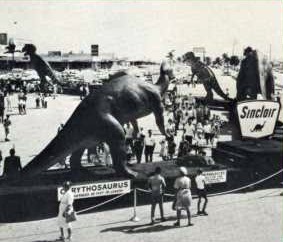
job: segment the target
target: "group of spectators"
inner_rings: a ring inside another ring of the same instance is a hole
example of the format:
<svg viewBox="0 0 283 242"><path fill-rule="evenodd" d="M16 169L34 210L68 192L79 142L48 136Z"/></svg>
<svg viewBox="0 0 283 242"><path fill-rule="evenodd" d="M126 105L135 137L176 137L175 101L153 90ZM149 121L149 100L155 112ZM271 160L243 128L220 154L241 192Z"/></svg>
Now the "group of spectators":
<svg viewBox="0 0 283 242"><path fill-rule="evenodd" d="M20 115L26 115L27 113L27 104L28 94L26 90L27 89L17 89L17 92L9 91L9 88L6 86L0 88L0 124L1 122L4 128L5 137L5 141L9 141L8 134L9 136L11 126L12 124L10 117L10 116L13 112L13 107L17 106L19 116ZM40 93L36 94L35 101L35 107L38 108L47 108L47 104L46 93Z"/></svg>
<svg viewBox="0 0 283 242"><path fill-rule="evenodd" d="M192 196L191 192L192 182L188 175L188 170L184 167L179 167L179 174L174 183L175 197L171 208L176 211L176 221L173 226L181 227L181 214L182 210L185 210L187 215L187 226L193 226L191 210L192 204ZM60 231L60 240L65 240L65 230L67 230L67 239L72 240L72 228L71 223L76 221L76 217L73 205L74 201L74 195L72 191L70 182L64 182L63 187L63 194L60 200L58 216L58 223ZM151 195L151 225L154 225L157 221L155 218L155 210L157 205L159 205L160 213L160 222L168 221L164 215L163 200L166 189L166 183L165 179L162 175L162 170L160 167L156 167L155 172L148 178L148 185ZM208 203L206 187L206 180L200 168L194 178L198 198L197 207L197 216L207 216L206 208ZM202 205L202 199L205 199Z"/></svg>
<svg viewBox="0 0 283 242"><path fill-rule="evenodd" d="M141 126L139 129L137 133L136 134L134 128L129 124L131 123L127 123L124 128L126 141L125 140L126 147L127 159L129 162L132 158L136 157L137 162L138 164L142 162L142 157L144 152L144 154L146 163L151 162L153 162L153 157L154 151L156 144L156 140L153 136L152 130L150 129L145 133L143 128Z"/></svg>
<svg viewBox="0 0 283 242"><path fill-rule="evenodd" d="M129 164L133 163L135 159L137 164L141 163L144 159L145 163L154 161L154 153L159 153L159 155L163 161L172 160L177 157L182 157L190 154L197 155L207 155L207 153L216 143L224 122L218 115L212 115L210 109L205 105L201 103L197 103L192 94L183 97L174 92L165 96L164 101L166 122L165 123L167 136L160 140L157 136L151 129L145 131L143 127L134 128L135 124L128 123L124 125L126 153ZM155 147L159 146L157 151Z"/></svg>
<svg viewBox="0 0 283 242"><path fill-rule="evenodd" d="M187 226L192 226L191 219L191 211L190 209L192 204L191 185L191 179L189 178L187 168L183 167L179 167L179 175L176 179L174 183L175 194L175 198L172 207L177 213L177 221L173 224L176 226L180 226L181 216L181 211L184 210L186 211L188 221ZM151 193L152 198L151 207L151 224L153 225L155 222L155 208L158 203L160 210L161 222L167 221L165 217L164 218L163 199L166 187L166 183L165 179L162 175L162 171L160 167L157 167L153 175L149 178L148 182ZM206 207L208 202L206 188L206 184L205 177L202 173L202 170L199 169L195 178L196 189L198 197L197 210L197 215L209 215L206 211ZM204 200L203 206L201 208L201 201L202 197Z"/></svg>

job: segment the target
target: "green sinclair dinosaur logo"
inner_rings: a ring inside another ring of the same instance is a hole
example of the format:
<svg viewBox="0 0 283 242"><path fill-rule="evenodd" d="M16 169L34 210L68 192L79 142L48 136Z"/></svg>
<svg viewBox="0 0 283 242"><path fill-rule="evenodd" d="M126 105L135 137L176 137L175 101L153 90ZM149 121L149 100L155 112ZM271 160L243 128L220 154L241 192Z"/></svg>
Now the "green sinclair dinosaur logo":
<svg viewBox="0 0 283 242"><path fill-rule="evenodd" d="M253 138L260 138L269 136L273 134L276 122L278 119L280 108L280 104L276 102L270 101L257 100L255 101L249 101L241 102L237 104L237 110L242 137Z"/></svg>

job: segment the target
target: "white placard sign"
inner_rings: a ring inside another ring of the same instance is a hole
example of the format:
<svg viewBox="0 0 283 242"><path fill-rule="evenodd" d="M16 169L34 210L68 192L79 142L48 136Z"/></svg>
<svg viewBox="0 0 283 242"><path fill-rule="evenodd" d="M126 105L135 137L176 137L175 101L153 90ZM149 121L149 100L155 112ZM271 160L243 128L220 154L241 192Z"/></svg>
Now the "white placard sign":
<svg viewBox="0 0 283 242"><path fill-rule="evenodd" d="M270 101L257 100L255 101L249 101L241 102L237 104L237 110L240 128L242 137L253 138L260 138L269 136L273 134L276 122L278 118L280 108L280 104L278 102Z"/></svg>
<svg viewBox="0 0 283 242"><path fill-rule="evenodd" d="M206 184L223 183L227 181L227 170L219 170L215 171L211 171L203 172L204 177L205 175L205 180Z"/></svg>
<svg viewBox="0 0 283 242"><path fill-rule="evenodd" d="M72 191L74 194L74 199L80 199L93 197L97 197L115 195L120 194L129 193L131 188L131 184L130 180L122 180L120 181L113 181L97 183L91 183L79 185L75 185L71 187ZM57 190L57 196L59 202L61 198L64 193L64 191L62 187L58 187Z"/></svg>

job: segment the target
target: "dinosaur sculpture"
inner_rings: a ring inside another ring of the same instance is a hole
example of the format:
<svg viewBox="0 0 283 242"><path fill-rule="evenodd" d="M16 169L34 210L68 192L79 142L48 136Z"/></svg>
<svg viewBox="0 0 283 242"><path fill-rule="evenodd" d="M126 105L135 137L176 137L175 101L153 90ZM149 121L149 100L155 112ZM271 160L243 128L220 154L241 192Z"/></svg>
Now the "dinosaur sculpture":
<svg viewBox="0 0 283 242"><path fill-rule="evenodd" d="M32 68L35 69L39 76L41 81L40 82L40 88L43 92L46 88L46 85L51 85L53 84L51 83L61 84L60 81L52 69L48 62L47 62L40 56L36 53L36 47L32 44L25 44L22 50L25 56L29 55ZM50 82L46 79L46 76L50 77L52 81L52 83Z"/></svg>
<svg viewBox="0 0 283 242"><path fill-rule="evenodd" d="M161 133L166 136L164 124L163 109L161 100L162 96L167 90L170 80L174 78L173 72L171 66L167 63L162 63L160 69L160 77L155 85L141 80L125 73L116 76L100 88L90 94L81 102L63 128L51 142L29 163L24 168L22 172L22 177L27 177L36 175L52 166L72 153L71 163L73 168L81 168L80 162L83 151L87 148L93 147L100 142L105 142L109 145L115 171L118 175L127 176L137 176L137 173L131 170L127 165L125 147L125 134L122 126L124 123L131 122L134 128L138 129L137 119L152 113L155 115L156 123Z"/></svg>
<svg viewBox="0 0 283 242"><path fill-rule="evenodd" d="M196 58L193 52L189 52L184 55L185 61L188 61L191 65L192 76L191 77L190 83L194 82L193 81L194 76L197 76L198 78L204 86L205 89L207 93L206 98L208 100L213 100L213 90L221 97L225 100L227 100L231 101L231 100L222 90L212 70L207 66Z"/></svg>
<svg viewBox="0 0 283 242"><path fill-rule="evenodd" d="M273 77L271 64L265 59L267 58L260 59L256 50L252 49L251 47L247 47L243 52L244 58L241 62L240 70L237 77L237 100L242 101L248 99L257 99L257 95L260 94L262 95L264 99L271 100L274 94L275 90L274 77Z"/></svg>
<svg viewBox="0 0 283 242"><path fill-rule="evenodd" d="M250 130L252 131L250 132L258 132L262 131L262 130L265 125L266 121L262 124L256 124L254 128Z"/></svg>

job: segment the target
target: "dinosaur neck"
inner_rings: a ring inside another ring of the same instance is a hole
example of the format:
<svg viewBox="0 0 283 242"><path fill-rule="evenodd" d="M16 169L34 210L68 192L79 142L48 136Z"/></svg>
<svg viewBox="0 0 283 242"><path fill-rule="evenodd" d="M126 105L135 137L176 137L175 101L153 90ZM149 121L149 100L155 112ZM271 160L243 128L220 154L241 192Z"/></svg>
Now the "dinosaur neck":
<svg viewBox="0 0 283 242"><path fill-rule="evenodd" d="M169 77L168 75L161 73L158 79L158 80L155 85L159 88L161 95L163 95L166 91L168 88L170 82Z"/></svg>

